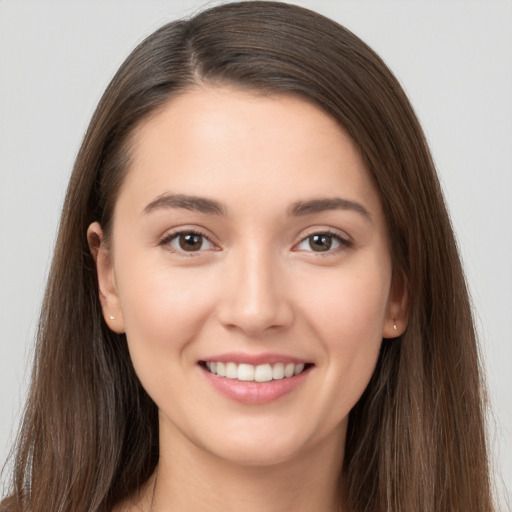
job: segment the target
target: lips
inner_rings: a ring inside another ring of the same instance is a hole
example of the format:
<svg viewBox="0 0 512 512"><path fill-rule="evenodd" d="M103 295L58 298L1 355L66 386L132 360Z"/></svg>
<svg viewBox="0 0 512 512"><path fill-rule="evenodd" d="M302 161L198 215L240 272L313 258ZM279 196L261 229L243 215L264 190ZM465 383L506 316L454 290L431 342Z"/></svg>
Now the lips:
<svg viewBox="0 0 512 512"><path fill-rule="evenodd" d="M291 392L301 385L307 377L309 371L314 365L307 361L274 354L258 355L236 354L226 354L219 356L214 356L199 362L207 381L220 393L229 398L245 404L264 404L275 400Z"/></svg>

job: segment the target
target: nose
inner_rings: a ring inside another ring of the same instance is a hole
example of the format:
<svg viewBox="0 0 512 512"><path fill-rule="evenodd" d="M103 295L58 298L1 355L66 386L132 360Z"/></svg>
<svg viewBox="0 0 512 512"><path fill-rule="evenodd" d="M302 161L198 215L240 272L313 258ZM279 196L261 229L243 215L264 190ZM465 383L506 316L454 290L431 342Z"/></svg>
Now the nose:
<svg viewBox="0 0 512 512"><path fill-rule="evenodd" d="M225 274L225 280L223 284L223 299L218 306L218 318L222 325L228 328L241 330L248 336L256 336L268 331L273 331L291 326L294 316L293 308L283 281L283 269L277 258L273 258L262 250L253 248L233 257Z"/></svg>

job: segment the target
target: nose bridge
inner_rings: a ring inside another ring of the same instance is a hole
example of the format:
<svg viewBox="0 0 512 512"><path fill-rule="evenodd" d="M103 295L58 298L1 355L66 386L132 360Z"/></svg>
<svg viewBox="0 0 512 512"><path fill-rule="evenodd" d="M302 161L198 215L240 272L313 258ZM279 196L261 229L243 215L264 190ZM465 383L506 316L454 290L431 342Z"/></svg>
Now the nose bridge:
<svg viewBox="0 0 512 512"><path fill-rule="evenodd" d="M279 258L270 248L254 240L250 240L245 244L237 248L231 256L227 278L229 282L226 288L226 297L221 307L222 312L221 319L225 325L235 326L250 334L256 334L273 327L283 327L289 324L293 316L291 307L282 284L282 270Z"/></svg>

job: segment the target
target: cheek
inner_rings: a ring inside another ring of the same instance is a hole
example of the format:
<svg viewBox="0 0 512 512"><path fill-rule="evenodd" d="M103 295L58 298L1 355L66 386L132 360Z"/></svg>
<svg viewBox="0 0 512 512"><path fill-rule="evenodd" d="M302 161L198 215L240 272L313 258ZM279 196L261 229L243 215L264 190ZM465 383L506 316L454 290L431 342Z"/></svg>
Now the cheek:
<svg viewBox="0 0 512 512"><path fill-rule="evenodd" d="M132 258L125 265L121 261L118 266L119 294L127 338L134 365L151 367L153 363L160 361L168 355L170 364L178 363L183 350L199 331L206 320L213 304L216 291L214 287L215 283L201 275L196 269L189 272L151 263L146 261L138 266L136 259Z"/></svg>
<svg viewBox="0 0 512 512"><path fill-rule="evenodd" d="M327 274L316 278L316 282L304 288L302 292L302 307L303 315L308 318L311 324L322 333L327 343L335 347L359 340L358 345L364 346L366 340L376 339L380 341L386 315L390 284L390 273L381 265L366 265L361 271L353 268L343 269L336 273Z"/></svg>
<svg viewBox="0 0 512 512"><path fill-rule="evenodd" d="M302 302L303 315L307 320L307 328L322 344L329 385L324 389L332 395L323 403L338 404L329 414L336 416L336 420L347 414L360 397L372 376L381 346L390 282L390 276L385 267L369 265L365 267L365 272L359 272L355 269L333 276L324 282L324 286L312 288Z"/></svg>

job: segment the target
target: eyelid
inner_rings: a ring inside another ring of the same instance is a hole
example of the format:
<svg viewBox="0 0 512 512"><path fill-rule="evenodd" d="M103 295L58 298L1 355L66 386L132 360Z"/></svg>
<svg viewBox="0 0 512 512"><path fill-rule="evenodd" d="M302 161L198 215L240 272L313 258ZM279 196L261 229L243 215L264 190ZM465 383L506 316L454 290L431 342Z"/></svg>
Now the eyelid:
<svg viewBox="0 0 512 512"><path fill-rule="evenodd" d="M160 239L158 243L159 246L165 246L166 249L171 252L181 256L190 257L198 256L205 252L213 250L218 251L220 249L216 243L212 240L212 237L205 233L204 230L195 226L194 227L180 226L165 233ZM200 236L207 240L212 247L211 248L194 251L185 251L175 247L171 246L170 242L181 235L185 235L186 234L192 234Z"/></svg>
<svg viewBox="0 0 512 512"><path fill-rule="evenodd" d="M309 228L306 232L301 233L300 237L293 245L292 250L299 252L311 253L317 256L328 256L340 251L353 247L354 243L350 236L346 233L335 228L318 226ZM159 240L158 245L165 246L169 251L183 256L190 257L198 256L202 253L213 250L218 251L222 249L212 240L212 236L206 233L204 229L196 226L181 226L170 230L163 235ZM170 241L183 234L193 234L201 236L209 242L212 246L211 248L194 251L185 251L171 246ZM298 246L312 236L321 234L331 236L339 242L339 246L326 251L300 250L296 248Z"/></svg>
<svg viewBox="0 0 512 512"><path fill-rule="evenodd" d="M318 256L328 256L333 254L353 247L354 243L349 235L342 231L332 228L312 227L306 233L302 233L299 240L294 245L292 250L315 254ZM318 251L295 249L313 235L327 235L332 237L339 242L339 246L325 251Z"/></svg>

